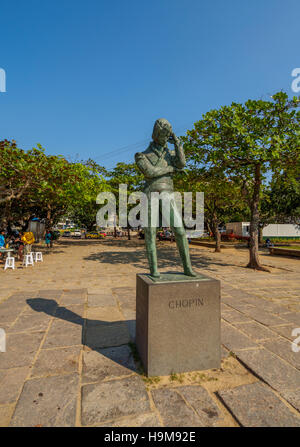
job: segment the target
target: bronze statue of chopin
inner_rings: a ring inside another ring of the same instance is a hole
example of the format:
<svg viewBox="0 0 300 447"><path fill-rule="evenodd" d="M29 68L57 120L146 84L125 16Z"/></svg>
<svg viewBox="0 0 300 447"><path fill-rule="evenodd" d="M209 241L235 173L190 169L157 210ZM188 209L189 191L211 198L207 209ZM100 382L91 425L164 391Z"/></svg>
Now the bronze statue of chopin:
<svg viewBox="0 0 300 447"><path fill-rule="evenodd" d="M135 160L138 167L145 177L146 185L143 192L147 195L149 207L148 222L148 226L144 228L147 254L151 276L155 278L160 278L157 266L156 239L156 235L157 227L150 227L150 196L151 192L166 193L174 193L174 188L172 176L175 172L184 168L185 164L185 155L180 141L173 132L171 124L165 119L156 119L153 130L152 141L144 152L135 154ZM170 199L170 225L174 234L184 268L185 275L193 277L197 276L192 269L189 252L189 248L185 230L180 216L179 218L174 199ZM174 145L175 151L170 151L167 145L168 141ZM180 224L178 227L178 220L174 226L175 216L179 220ZM160 214L163 215L164 211L160 204Z"/></svg>

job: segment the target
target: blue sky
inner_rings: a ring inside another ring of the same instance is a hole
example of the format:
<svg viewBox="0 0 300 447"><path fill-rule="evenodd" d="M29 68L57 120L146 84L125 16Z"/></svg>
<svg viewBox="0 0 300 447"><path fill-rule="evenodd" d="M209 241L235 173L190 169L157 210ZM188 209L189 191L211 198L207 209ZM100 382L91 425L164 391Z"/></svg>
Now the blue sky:
<svg viewBox="0 0 300 447"><path fill-rule="evenodd" d="M282 88L291 95L292 69L300 66L299 39L300 0L128 0L42 0L17 0L9 3L2 0L0 4L0 67L5 69L7 78L7 93L0 93L1 138L14 139L26 150L40 142L49 154L62 154L73 160L91 157L110 169L119 161L133 161L134 152L147 148L155 118L164 117L171 122L176 133L181 136L208 110L236 101L244 101L250 98L266 98Z"/></svg>

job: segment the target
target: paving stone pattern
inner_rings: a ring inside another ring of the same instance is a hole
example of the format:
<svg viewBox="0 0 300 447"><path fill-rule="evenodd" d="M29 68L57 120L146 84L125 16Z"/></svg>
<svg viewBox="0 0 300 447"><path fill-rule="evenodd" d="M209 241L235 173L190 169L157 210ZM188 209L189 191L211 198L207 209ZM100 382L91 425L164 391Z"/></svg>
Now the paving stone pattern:
<svg viewBox="0 0 300 447"><path fill-rule="evenodd" d="M222 370L197 373L198 381L182 383L180 377L148 380L144 377L137 361L135 347L135 289L136 273L147 272L144 241L107 240L103 241L60 241L52 251L44 253L44 262L23 270L18 264L15 271L0 270L0 327L6 330L6 352L0 352L0 426L93 426L124 427L129 426L168 427L271 426L300 426L300 352L292 351L292 330L300 326L300 264L297 259L277 258L261 253L262 261L271 267L271 273L257 272L244 268L247 258L247 250L226 250L222 253L214 253L208 248L191 248L191 258L196 270L222 280ZM159 244L159 257L162 271L175 271L180 264L174 244L168 242ZM227 365L232 365L232 372L226 373Z"/></svg>

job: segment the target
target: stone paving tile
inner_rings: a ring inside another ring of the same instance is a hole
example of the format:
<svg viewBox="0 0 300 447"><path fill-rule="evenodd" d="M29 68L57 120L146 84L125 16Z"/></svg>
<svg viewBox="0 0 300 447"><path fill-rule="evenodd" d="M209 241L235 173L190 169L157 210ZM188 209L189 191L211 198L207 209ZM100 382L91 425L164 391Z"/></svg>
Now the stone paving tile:
<svg viewBox="0 0 300 447"><path fill-rule="evenodd" d="M234 351L237 349L244 349L256 347L257 345L255 342L238 330L222 320L221 325L221 341L229 350Z"/></svg>
<svg viewBox="0 0 300 447"><path fill-rule="evenodd" d="M84 303L85 301L85 295L79 294L63 294L62 297L59 302L60 304L60 306L64 306L68 307L71 305L79 305Z"/></svg>
<svg viewBox="0 0 300 447"><path fill-rule="evenodd" d="M16 307L12 306L6 306L4 301L4 303L1 303L0 308L0 322L1 328L3 324L11 323L15 321L25 307L25 305Z"/></svg>
<svg viewBox="0 0 300 447"><path fill-rule="evenodd" d="M55 289L50 289L46 290L39 290L36 296L38 297L36 298L44 298L59 299L63 293L63 290Z"/></svg>
<svg viewBox="0 0 300 447"><path fill-rule="evenodd" d="M52 348L62 346L71 346L83 344L82 343L83 334L82 336L83 329L81 324L76 324L76 322L72 322L61 320L54 320L47 335L44 343L42 348Z"/></svg>
<svg viewBox="0 0 300 447"><path fill-rule="evenodd" d="M251 308L255 308L255 307L248 304L244 301L236 299L238 298L226 297L222 297L221 299L223 303L225 303L229 308L230 306L230 310L237 310L243 312L247 309Z"/></svg>
<svg viewBox="0 0 300 447"><path fill-rule="evenodd" d="M14 427L32 427L36 426L51 427L70 427L75 425L76 407L76 399L78 391L78 374L55 376L29 380L25 384L19 400L10 425Z"/></svg>
<svg viewBox="0 0 300 447"><path fill-rule="evenodd" d="M116 301L112 293L108 293L104 294L89 294L88 297L88 307L109 307L116 306Z"/></svg>
<svg viewBox="0 0 300 447"><path fill-rule="evenodd" d="M169 427L203 427L204 424L191 408L186 405L186 403L182 397L176 390L175 388L163 388L161 389L156 389L151 391L151 393L154 403L160 414L163 421L164 426Z"/></svg>
<svg viewBox="0 0 300 447"><path fill-rule="evenodd" d="M248 293L244 290L240 288L233 288L231 287L229 292L230 296L231 296L238 299L239 300L245 300L250 299L254 296ZM235 283L237 279L238 278L235 278Z"/></svg>
<svg viewBox="0 0 300 447"><path fill-rule="evenodd" d="M11 327L13 323L1 323L0 325L1 329L3 329L6 333L8 332L10 327Z"/></svg>
<svg viewBox="0 0 300 447"><path fill-rule="evenodd" d="M244 322L251 321L251 317L247 316L236 310L232 309L233 310L222 312L222 318L227 321L231 323L240 322Z"/></svg>
<svg viewBox="0 0 300 447"><path fill-rule="evenodd" d="M221 313L223 313L225 311L229 311L233 310L232 307L231 307L226 304L222 302L221 303Z"/></svg>
<svg viewBox="0 0 300 447"><path fill-rule="evenodd" d="M298 369L300 369L300 357L299 352L293 352L292 347L292 343L289 341L282 338L278 338L270 341L261 342L261 343L264 347L280 357L285 360L293 366Z"/></svg>
<svg viewBox="0 0 300 447"><path fill-rule="evenodd" d="M79 356L81 350L81 346L77 346L73 347L70 347L54 349L42 349L34 365L32 370L31 377L37 377L49 375L54 375L70 373L74 373L78 371Z"/></svg>
<svg viewBox="0 0 300 447"><path fill-rule="evenodd" d="M82 425L94 425L103 423L107 420L117 419L124 416L140 415L143 413L149 413L150 407L149 398L142 380L137 376L95 384L86 385L82 387Z"/></svg>
<svg viewBox="0 0 300 447"><path fill-rule="evenodd" d="M112 292L116 294L118 296L126 296L130 298L131 296L135 297L136 291L135 292L135 287L114 287L113 289L112 287Z"/></svg>
<svg viewBox="0 0 300 447"><path fill-rule="evenodd" d="M276 332L276 333L285 337L292 341L296 338L293 335L292 337L292 332L295 327L295 325L291 323L290 323L286 325L272 326L270 328L271 330Z"/></svg>
<svg viewBox="0 0 300 447"><path fill-rule="evenodd" d="M84 344L90 347L95 348L104 348L123 345L124 344L128 344L130 340L130 336L127 327L126 323L124 321L107 324L106 322L96 322L98 323L91 326L87 326L84 336Z"/></svg>
<svg viewBox="0 0 300 447"><path fill-rule="evenodd" d="M126 308L134 310L136 309L136 298L135 293L129 296L125 295L118 295L117 293L116 297L118 302L122 308Z"/></svg>
<svg viewBox="0 0 300 447"><path fill-rule="evenodd" d="M104 323L108 323L124 321L122 315L117 307L116 306L114 307L96 307L88 308L87 311L87 326L89 327L95 325L97 325L102 322Z"/></svg>
<svg viewBox="0 0 300 447"><path fill-rule="evenodd" d="M118 420L114 422L113 423L109 422L103 424L99 424L96 426L103 427L158 427L162 426L157 416L153 413L148 413L150 414L146 414L138 415L133 418L126 418Z"/></svg>
<svg viewBox="0 0 300 447"><path fill-rule="evenodd" d="M253 383L240 386L230 390L221 391L218 393L225 404L241 425L245 427L300 427L300 417L296 416L270 389L260 383Z"/></svg>
<svg viewBox="0 0 300 447"><path fill-rule="evenodd" d="M226 349L222 344L221 346L221 359L225 359L229 357L230 353L230 351Z"/></svg>
<svg viewBox="0 0 300 447"><path fill-rule="evenodd" d="M250 308L245 311L246 314L259 322L268 326L271 326L280 324L284 324L285 322L284 320L276 315L272 315L269 311L265 311L261 308Z"/></svg>
<svg viewBox="0 0 300 447"><path fill-rule="evenodd" d="M38 292L35 290L36 291L31 290L33 291L27 291L29 292L23 291L17 292L12 294L10 298L10 300L14 301L13 300L15 299L18 300L18 299L23 301L23 300L28 298L32 298L36 297Z"/></svg>
<svg viewBox="0 0 300 447"><path fill-rule="evenodd" d="M121 346L88 351L84 351L83 356L83 363L82 382L85 383L102 381L103 379L110 378L116 378L125 375L130 375L136 368L130 348L126 345Z"/></svg>
<svg viewBox="0 0 300 447"><path fill-rule="evenodd" d="M22 297L16 297L18 298L11 297L6 300L0 303L0 312L1 320L5 312L13 311L14 310L21 311L25 308L26 304L26 298Z"/></svg>
<svg viewBox="0 0 300 447"><path fill-rule="evenodd" d="M110 279L105 281L104 280L103 284L102 284L98 286L95 285L94 287L92 283L89 284L88 290L88 294L100 294L104 292L102 291L109 289L111 290L111 283Z"/></svg>
<svg viewBox="0 0 300 447"><path fill-rule="evenodd" d="M23 313L19 317L15 323L10 326L9 332L40 331L45 331L50 323L52 317L46 314L42 313Z"/></svg>
<svg viewBox="0 0 300 447"><path fill-rule="evenodd" d="M36 297L38 298L27 299L26 302L27 306L26 307L26 313L30 313L40 312L49 315L53 316L58 305L56 299L50 298Z"/></svg>
<svg viewBox="0 0 300 447"><path fill-rule="evenodd" d="M13 404L8 404L6 405L0 405L0 427L8 427L14 410L15 405Z"/></svg>
<svg viewBox="0 0 300 447"><path fill-rule="evenodd" d="M75 295L80 295L80 294L84 296L87 294L87 289L85 288L80 288L76 289L63 289L62 291L65 295L68 294L72 295L77 294ZM65 274L63 277L65 278Z"/></svg>
<svg viewBox="0 0 300 447"><path fill-rule="evenodd" d="M292 406L300 412L300 387L299 389L291 391L284 391L281 393L282 397L288 401Z"/></svg>
<svg viewBox="0 0 300 447"><path fill-rule="evenodd" d="M136 311L128 308L124 308L123 307L122 312L124 316L126 325L130 335L131 340L134 342L135 342L136 338Z"/></svg>
<svg viewBox="0 0 300 447"><path fill-rule="evenodd" d="M272 302L267 302L269 301L264 300L262 305L260 306L262 307L264 311L268 311L272 313L283 317L282 314L286 313L287 312L287 308L283 306L276 304Z"/></svg>
<svg viewBox="0 0 300 447"><path fill-rule="evenodd" d="M244 333L251 338L256 341L259 341L265 339L272 338L276 338L277 334L271 330L264 326L254 321L247 323L235 323L235 326Z"/></svg>
<svg viewBox="0 0 300 447"><path fill-rule="evenodd" d="M291 312L283 315L282 316L283 319L287 321L285 322L293 323L294 325L294 327L300 327L300 313L296 312Z"/></svg>
<svg viewBox="0 0 300 447"><path fill-rule="evenodd" d="M199 386L179 386L181 387L176 387L176 391L180 393L188 403L190 405L191 405L198 415L200 419L203 426L208 427L218 426L223 416L220 411L218 407L215 403L212 398L209 394L203 387Z"/></svg>
<svg viewBox="0 0 300 447"><path fill-rule="evenodd" d="M44 332L36 332L34 333L8 333L6 343L6 352L0 354L0 369L15 368L30 365L37 351L44 336Z"/></svg>
<svg viewBox="0 0 300 447"><path fill-rule="evenodd" d="M4 370L0 370L0 405L5 404L12 402L16 400L25 380L29 373L29 367L19 367L21 368L8 369Z"/></svg>
<svg viewBox="0 0 300 447"><path fill-rule="evenodd" d="M251 370L259 377L263 379L267 383L281 394L284 391L296 389L299 387L300 381L300 372L274 354L263 348L261 349L247 350L239 350L235 351L236 356Z"/></svg>
<svg viewBox="0 0 300 447"><path fill-rule="evenodd" d="M56 319L59 319L71 322L76 322L79 324L83 324L84 307L83 303L79 305L68 305L67 307L63 306L63 305L56 308L55 313L54 315Z"/></svg>

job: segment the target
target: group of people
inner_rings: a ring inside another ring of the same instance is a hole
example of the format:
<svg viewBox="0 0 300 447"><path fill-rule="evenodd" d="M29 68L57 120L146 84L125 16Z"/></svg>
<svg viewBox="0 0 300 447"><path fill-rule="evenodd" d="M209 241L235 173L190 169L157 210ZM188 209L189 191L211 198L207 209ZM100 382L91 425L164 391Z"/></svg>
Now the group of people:
<svg viewBox="0 0 300 447"><path fill-rule="evenodd" d="M0 230L0 249L7 249L12 248L17 254L18 260L23 261L24 256L32 251L32 246L35 241L35 238L33 232L29 231L24 232L15 230L10 234L6 234L6 230ZM45 243L47 246L47 248L51 248L53 245L54 236L51 230L47 229L45 232ZM3 252L1 256L3 260L5 252Z"/></svg>
<svg viewBox="0 0 300 447"><path fill-rule="evenodd" d="M25 232L19 231L14 231L10 234L6 236L5 230L2 230L0 236L0 248L4 249L13 248L17 253L18 259L22 261L24 254L30 253L32 249L32 245L35 241L34 234L30 231Z"/></svg>

